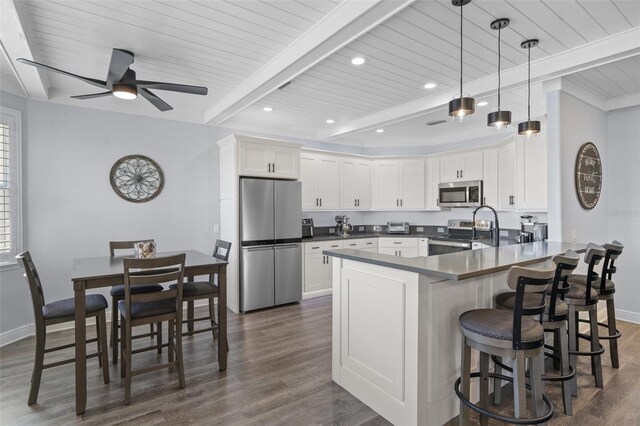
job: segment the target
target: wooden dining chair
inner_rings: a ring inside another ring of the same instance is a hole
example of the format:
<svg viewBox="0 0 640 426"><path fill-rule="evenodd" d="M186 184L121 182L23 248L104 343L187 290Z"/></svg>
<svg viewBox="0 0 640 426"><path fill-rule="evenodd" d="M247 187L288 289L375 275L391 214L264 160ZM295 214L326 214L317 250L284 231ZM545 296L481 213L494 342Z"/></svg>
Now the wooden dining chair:
<svg viewBox="0 0 640 426"><path fill-rule="evenodd" d="M217 298L219 293L218 282L218 275L214 275L214 283L212 284L208 281L197 282L193 281L194 276L189 276L184 284L183 297L184 302L187 302L187 319L183 321L187 326L187 335L191 335L211 331L214 340L217 338L218 326L215 313L215 298ZM231 250L231 243L223 240L216 240L212 257L228 262L229 255ZM194 319L195 313L195 301L208 299L209 315ZM204 328L195 330L195 323L200 321L209 321L211 326ZM228 351L228 342L225 342Z"/></svg>
<svg viewBox="0 0 640 426"><path fill-rule="evenodd" d="M111 288L110 293L112 300L112 312L110 345L112 346L112 360L115 365L118 359L118 345L119 339L118 335L119 323L118 319L119 317L117 306L119 301L124 299L124 285L116 285ZM109 241L110 256L114 258L116 251L128 250L133 255L134 246L137 242L144 241L154 242L153 238L140 240L120 241ZM161 353L162 349L161 343L162 341L162 328L158 326L158 331L154 331L154 324L149 324L149 333L135 335L133 338L152 337L156 336L158 353ZM137 293L145 293L163 291L163 286L153 284L145 286L138 286L133 291Z"/></svg>
<svg viewBox="0 0 640 426"><path fill-rule="evenodd" d="M177 367L179 378L179 387L184 388L185 384L182 349L182 336L180 332L182 325L182 316L184 268L186 255L184 253L173 256L141 259L135 258L125 258L123 262L124 266L124 283L125 295L124 300L118 301L118 308L121 318L121 376L125 378L125 404L129 405L131 397L131 380L133 376L155 371L159 369ZM162 346L168 346L168 362L136 370L132 370L132 355L138 353L155 349L155 346L132 350L132 327L136 326L156 323L160 328L163 321L168 321L168 343ZM136 293L132 290L138 286L173 283L176 287L158 292L144 293Z"/></svg>
<svg viewBox="0 0 640 426"><path fill-rule="evenodd" d="M45 303L41 280L29 251L26 251L16 256L17 260L22 263L30 290L34 311L36 334L36 343L35 358L28 401L28 405L34 405L37 401L42 373L46 369L75 362L75 358L67 359L44 365L44 357L46 353L72 348L76 343L67 344L46 349L46 327L51 325L75 321L75 303L73 298L65 299L49 303ZM105 311L108 305L104 296L95 294L85 296L86 318L95 317L97 338L86 340L86 343L97 342L98 351L86 357L98 357L99 364L102 368L103 380L105 384L109 383L108 351L107 347L106 318Z"/></svg>

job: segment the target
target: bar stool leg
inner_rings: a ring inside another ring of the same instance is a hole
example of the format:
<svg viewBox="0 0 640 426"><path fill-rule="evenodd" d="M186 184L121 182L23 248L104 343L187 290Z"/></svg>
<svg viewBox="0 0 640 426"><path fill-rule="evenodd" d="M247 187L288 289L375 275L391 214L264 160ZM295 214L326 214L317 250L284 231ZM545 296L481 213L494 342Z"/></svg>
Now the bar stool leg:
<svg viewBox="0 0 640 426"><path fill-rule="evenodd" d="M484 352L480 352L480 407L484 409L488 409L489 389L489 354ZM481 414L480 418L480 422L481 426L488 426L488 417Z"/></svg>
<svg viewBox="0 0 640 426"><path fill-rule="evenodd" d="M595 351L599 350L600 346L599 341L599 334L597 320L597 309L589 310L589 314L591 333L591 350ZM603 387L603 380L601 362L601 355L597 355L590 358L592 358L593 373L595 377L596 385L599 389Z"/></svg>
<svg viewBox="0 0 640 426"><path fill-rule="evenodd" d="M553 353L556 358L553 358L553 368L556 369L560 369L561 367L560 358L559 360L560 354L560 337L559 335L560 329L555 329L553 332L553 349L554 347ZM565 331L566 333L566 328Z"/></svg>
<svg viewBox="0 0 640 426"><path fill-rule="evenodd" d="M615 312L614 299L612 298L606 301L607 307L607 319L609 335L611 336L617 334L616 316ZM610 352L611 358L612 368L619 368L619 361L618 352L617 339L609 339Z"/></svg>
<svg viewBox="0 0 640 426"><path fill-rule="evenodd" d="M461 357L461 393L466 399L470 398L471 350L470 346L467 345L465 335L462 336ZM460 405L459 426L467 426L469 423L469 409L461 400Z"/></svg>
<svg viewBox="0 0 640 426"><path fill-rule="evenodd" d="M560 367L562 376L570 373L570 368L568 350L568 338L566 326L564 326L556 330L559 339L560 359ZM562 389L564 410L565 414L571 416L572 414L572 397L571 384L573 381L566 380L562 382Z"/></svg>
<svg viewBox="0 0 640 426"><path fill-rule="evenodd" d="M494 405L499 405L501 402L502 380L496 378L493 382L494 384ZM501 366L496 363L494 368L495 374L502 374L502 370ZM496 360L501 363L502 361L502 357L496 356Z"/></svg>
<svg viewBox="0 0 640 426"><path fill-rule="evenodd" d="M569 327L568 331L569 347L569 351L577 351L577 339L576 334L577 326L576 317L577 313L573 305L569 305L569 313L568 317ZM572 396L577 396L577 371L576 367L577 361L577 356L574 354L570 354L569 358L571 367L576 371L576 374L571 382Z"/></svg>
<svg viewBox="0 0 640 426"><path fill-rule="evenodd" d="M530 377L533 401L534 413L536 417L542 416L545 412L545 408L542 396L544 393L544 383L542 380L542 376L544 373L544 349L541 348L540 352L530 359Z"/></svg>
<svg viewBox="0 0 640 426"><path fill-rule="evenodd" d="M521 418L526 416L526 389L525 372L526 366L524 352L522 351L516 351L515 360L513 367L513 371L514 403L514 413L516 418Z"/></svg>
<svg viewBox="0 0 640 426"><path fill-rule="evenodd" d="M113 364L117 364L118 360L118 344L119 340L118 335L119 326L118 321L119 323L118 299L114 297L112 299L112 307L111 336L112 356L112 360Z"/></svg>

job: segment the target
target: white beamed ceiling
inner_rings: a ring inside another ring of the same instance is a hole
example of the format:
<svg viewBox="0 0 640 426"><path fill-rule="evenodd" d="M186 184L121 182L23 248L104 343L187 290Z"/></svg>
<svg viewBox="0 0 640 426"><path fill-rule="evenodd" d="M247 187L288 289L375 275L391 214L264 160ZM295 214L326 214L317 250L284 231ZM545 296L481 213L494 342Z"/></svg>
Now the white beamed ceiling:
<svg viewBox="0 0 640 426"><path fill-rule="evenodd" d="M176 109L162 114L142 99L130 103L112 97L81 101L68 96L94 92L93 88L79 81L47 72L50 100L70 104L203 123L208 112L216 109L262 70L314 29L330 27L326 18L345 3L324 0L212 1L165 1L128 0L64 1L12 0L17 2L35 60L78 74L101 79L105 78L112 47L125 48L136 53L134 67L138 78L208 86L210 95L203 97L159 91L155 92ZM294 76L289 87L258 96L239 96L233 101L242 108L218 124L235 129L374 147L447 143L495 133L486 127L486 113L496 108L495 94L468 93L490 101L467 122L456 125L449 123L444 96L453 93L459 85L459 8L453 7L450 0L417 0L402 9L403 1L393 0L400 10L394 15L379 20L367 31L353 39L346 37L341 47ZM502 70L518 70L519 81L503 93L503 107L512 110L515 122L526 117L526 52L519 45L526 38L540 38L540 45L531 51L533 62L636 29L640 26L640 0L474 0L464 8L464 85L495 76L497 63L497 32L489 28L490 21L504 16L512 21L502 32ZM640 60L636 56L582 70L568 77L572 82L606 100L640 92ZM439 99L439 104L398 119L385 119L385 134L376 134L371 124L359 126L363 119L425 99ZM541 117L546 113L540 81L535 81L532 91L532 116ZM350 59L359 54L368 60L362 67L351 66ZM447 123L428 127L424 123L445 118ZM437 82L438 88L428 91L423 87L425 82ZM330 133L344 126L349 132ZM337 121L332 126L325 123L326 118ZM275 109L268 113L262 110L266 105ZM359 0L370 2L372 9L377 0ZM334 37L327 28L326 38Z"/></svg>

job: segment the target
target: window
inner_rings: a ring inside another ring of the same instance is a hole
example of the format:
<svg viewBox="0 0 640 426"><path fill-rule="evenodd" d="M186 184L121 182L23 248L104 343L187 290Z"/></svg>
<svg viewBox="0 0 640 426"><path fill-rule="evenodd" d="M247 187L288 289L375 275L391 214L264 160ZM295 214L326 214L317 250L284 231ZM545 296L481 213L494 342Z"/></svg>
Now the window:
<svg viewBox="0 0 640 426"><path fill-rule="evenodd" d="M16 255L21 248L22 234L20 164L21 147L20 120L20 112L1 106L0 113L0 265L14 264Z"/></svg>

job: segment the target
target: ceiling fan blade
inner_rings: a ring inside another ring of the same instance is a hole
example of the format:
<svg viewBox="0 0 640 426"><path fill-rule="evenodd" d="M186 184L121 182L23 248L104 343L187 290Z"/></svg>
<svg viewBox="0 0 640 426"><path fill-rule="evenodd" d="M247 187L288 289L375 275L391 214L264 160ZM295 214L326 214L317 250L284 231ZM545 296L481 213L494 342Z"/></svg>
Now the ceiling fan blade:
<svg viewBox="0 0 640 426"><path fill-rule="evenodd" d="M161 90L171 91L184 93L202 95L207 95L208 91L209 90L205 87L161 82L149 81L137 80L133 82L133 83L140 87L152 89Z"/></svg>
<svg viewBox="0 0 640 426"><path fill-rule="evenodd" d="M110 95L112 94L111 90L106 92L96 93L92 94L80 95L71 96L71 98L78 99L89 99L101 97Z"/></svg>
<svg viewBox="0 0 640 426"><path fill-rule="evenodd" d="M71 77L78 79L95 86L102 88L107 88L106 82L101 80L85 77L68 72L46 65L32 61L22 58L16 60L21 63L44 69L62 74Z"/></svg>
<svg viewBox="0 0 640 426"><path fill-rule="evenodd" d="M138 93L145 98L157 108L161 111L166 111L174 109L161 99L146 88L142 88Z"/></svg>
<svg viewBox="0 0 640 426"><path fill-rule="evenodd" d="M126 50L113 48L112 54L107 77L107 84L111 87L115 83L121 80L123 76L129 67L134 61L134 54L131 52Z"/></svg>

